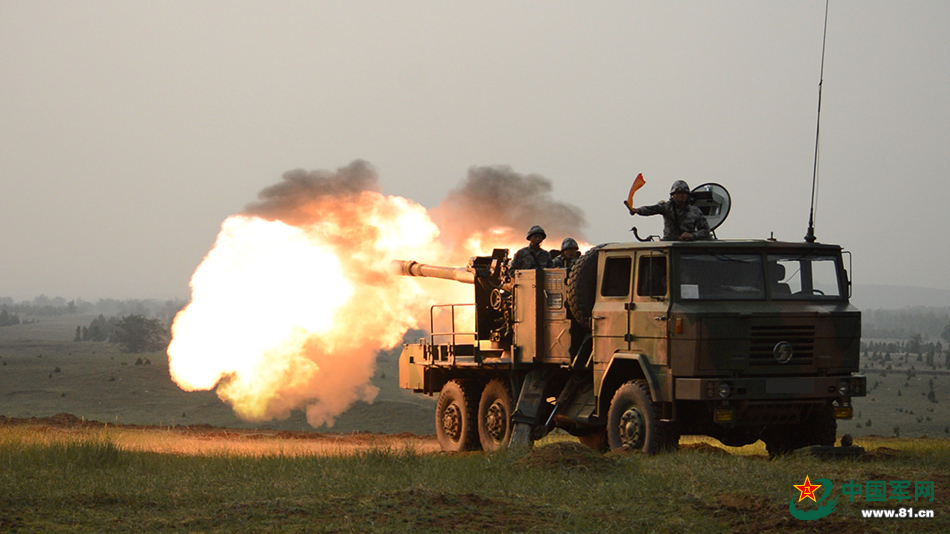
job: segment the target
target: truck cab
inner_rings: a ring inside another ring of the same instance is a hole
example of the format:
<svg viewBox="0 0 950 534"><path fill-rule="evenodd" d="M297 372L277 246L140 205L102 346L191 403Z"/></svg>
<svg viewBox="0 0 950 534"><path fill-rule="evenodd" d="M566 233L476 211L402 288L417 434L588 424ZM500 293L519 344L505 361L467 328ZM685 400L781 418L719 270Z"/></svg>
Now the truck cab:
<svg viewBox="0 0 950 534"><path fill-rule="evenodd" d="M860 334L860 314L848 301L850 287L840 247L832 245L762 241L704 241L696 242L657 242L601 246L596 267L595 297L590 310L593 391L599 418L609 420L613 396L635 375L649 393L656 425L670 441L680 434L708 434L728 445L743 445L761 439L776 453L806 445L834 443L835 419L852 417L851 397L865 395L865 377L857 376ZM607 439L615 445L642 446L643 435L615 431L609 425ZM576 315L587 317L587 309L576 309ZM644 413L632 413L628 417L647 418Z"/></svg>

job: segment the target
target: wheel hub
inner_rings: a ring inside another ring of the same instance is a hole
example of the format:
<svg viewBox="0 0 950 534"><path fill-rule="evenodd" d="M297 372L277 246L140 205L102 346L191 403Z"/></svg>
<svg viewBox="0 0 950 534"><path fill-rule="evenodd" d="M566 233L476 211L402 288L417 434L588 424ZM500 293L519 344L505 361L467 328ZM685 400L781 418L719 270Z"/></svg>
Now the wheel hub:
<svg viewBox="0 0 950 534"><path fill-rule="evenodd" d="M506 414L503 404L497 400L487 409L486 420L486 429L495 442L501 442L504 437L507 426Z"/></svg>
<svg viewBox="0 0 950 534"><path fill-rule="evenodd" d="M447 437L448 437L453 441L458 441L461 435L461 413L459 408L454 402L445 409L442 420L443 429Z"/></svg>
<svg viewBox="0 0 950 534"><path fill-rule="evenodd" d="M645 440L645 432L646 428L644 416L638 408L634 407L624 412L621 418L620 427L620 436L624 448L634 449L638 449L642 448Z"/></svg>

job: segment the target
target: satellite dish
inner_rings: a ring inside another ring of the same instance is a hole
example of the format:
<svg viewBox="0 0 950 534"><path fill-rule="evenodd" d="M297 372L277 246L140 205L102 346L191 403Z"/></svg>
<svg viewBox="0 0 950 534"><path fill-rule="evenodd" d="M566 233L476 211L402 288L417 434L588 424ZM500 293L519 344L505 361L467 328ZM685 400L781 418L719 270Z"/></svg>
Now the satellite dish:
<svg viewBox="0 0 950 534"><path fill-rule="evenodd" d="M727 190L722 186L715 183L705 183L694 188L691 192L691 196L693 200L693 205L700 209L707 221L712 232L721 225L728 215L731 207L731 198Z"/></svg>

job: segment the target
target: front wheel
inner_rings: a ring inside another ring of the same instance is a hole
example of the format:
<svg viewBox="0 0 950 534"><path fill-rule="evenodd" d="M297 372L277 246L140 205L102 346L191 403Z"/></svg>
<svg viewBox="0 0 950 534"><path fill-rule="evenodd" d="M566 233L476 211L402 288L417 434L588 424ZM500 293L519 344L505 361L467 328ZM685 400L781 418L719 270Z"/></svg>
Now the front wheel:
<svg viewBox="0 0 950 534"><path fill-rule="evenodd" d="M654 454L660 451L664 443L661 436L655 408L651 398L648 386L644 380L626 382L614 394L608 412L607 439L611 450L626 450Z"/></svg>
<svg viewBox="0 0 950 534"><path fill-rule="evenodd" d="M511 439L512 431L511 419L512 411L512 397L506 384L501 379L494 379L487 384L482 393L478 409L478 434L480 443L484 451L497 451L507 447Z"/></svg>
<svg viewBox="0 0 950 534"><path fill-rule="evenodd" d="M477 424L478 389L474 382L459 380L451 380L442 387L436 407L435 422L437 439L443 451L448 452L456 452L478 450L480 446L478 437Z"/></svg>

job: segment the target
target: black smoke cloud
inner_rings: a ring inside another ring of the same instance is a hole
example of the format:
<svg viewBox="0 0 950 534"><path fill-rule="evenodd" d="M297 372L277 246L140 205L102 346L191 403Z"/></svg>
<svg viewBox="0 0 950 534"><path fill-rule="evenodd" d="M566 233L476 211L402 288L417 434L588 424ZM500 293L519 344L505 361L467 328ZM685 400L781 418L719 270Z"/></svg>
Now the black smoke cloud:
<svg viewBox="0 0 950 534"><path fill-rule="evenodd" d="M552 198L553 186L550 180L538 174L520 174L505 166L471 166L464 182L457 188L452 190L440 204L429 212L441 232L441 241L451 253L467 257L475 251L465 250L466 239L479 234L485 239L497 240L499 246L523 242L529 227L538 224L544 228L548 236L545 248L557 248L564 236L584 240L583 228L587 225L582 212L578 207ZM284 173L280 182L265 188L258 195L259 201L248 205L242 213L270 220L277 219L292 225L303 226L327 216L358 221L358 214L340 200L356 197L366 191L379 192L378 173L369 162L357 160L335 171L295 169Z"/></svg>
<svg viewBox="0 0 950 534"><path fill-rule="evenodd" d="M284 173L281 182L265 188L258 195L259 201L248 205L242 213L270 220L278 219L291 224L307 223L320 213L312 213L312 206L328 199L353 197L365 191L378 191L378 173L372 165L362 160L356 160L336 171L295 169Z"/></svg>
<svg viewBox="0 0 950 534"><path fill-rule="evenodd" d="M552 196L553 184L546 178L537 174L519 174L507 166L476 166L469 169L467 178L462 186L450 192L447 196L432 212L433 219L441 229L443 242L451 249L461 246L469 236L495 229L493 235L501 241L514 242L523 241L529 228L537 224L543 227L549 239L545 243L546 248L559 248L561 238L570 237L580 240L585 239L582 230L587 224L579 207L555 200Z"/></svg>

